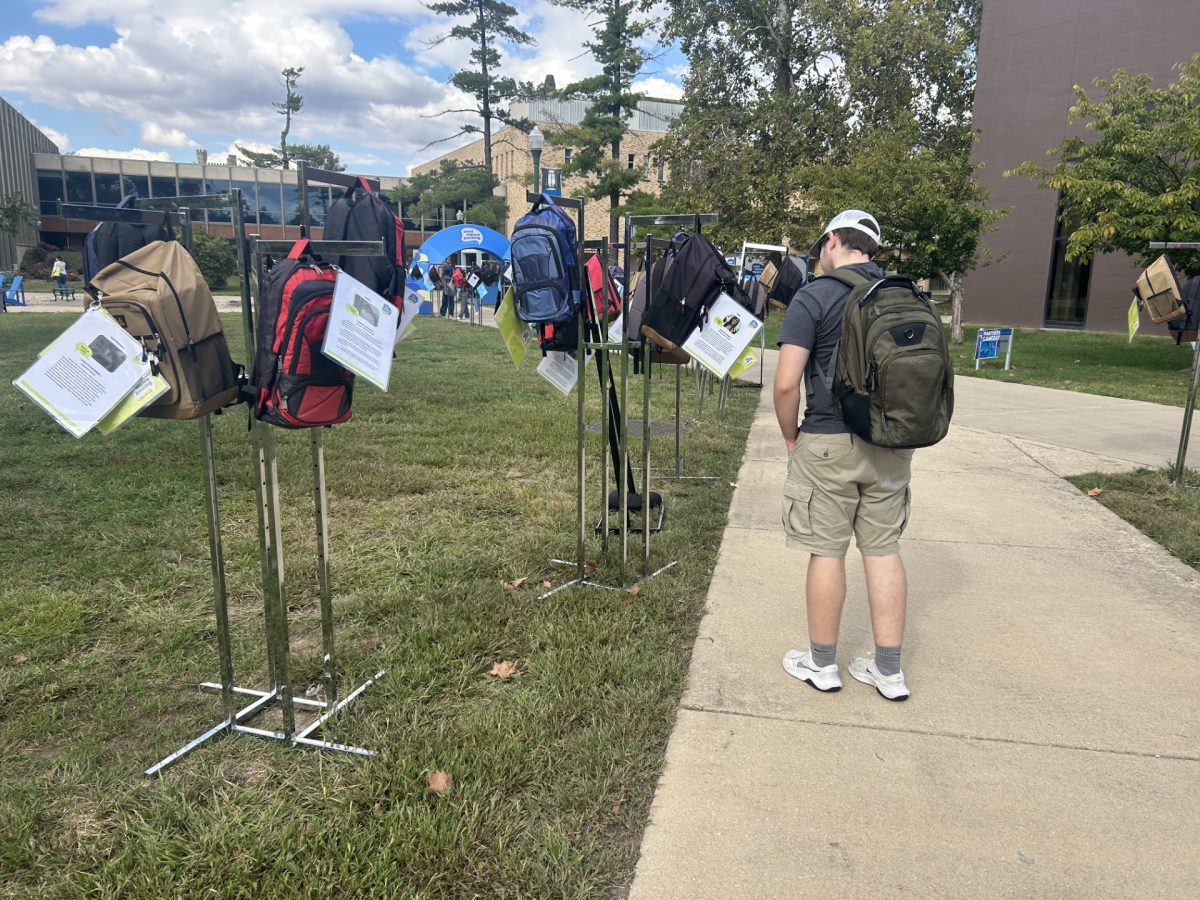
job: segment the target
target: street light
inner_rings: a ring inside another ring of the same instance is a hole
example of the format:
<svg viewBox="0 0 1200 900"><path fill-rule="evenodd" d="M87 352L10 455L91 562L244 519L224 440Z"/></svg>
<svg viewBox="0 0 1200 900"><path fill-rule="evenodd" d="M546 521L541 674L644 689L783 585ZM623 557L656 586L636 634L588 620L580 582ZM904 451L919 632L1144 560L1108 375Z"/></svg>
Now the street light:
<svg viewBox="0 0 1200 900"><path fill-rule="evenodd" d="M533 160L533 189L534 193L540 193L541 187L541 183L540 160L545 141L544 135L539 128L535 125L528 137L528 142Z"/></svg>

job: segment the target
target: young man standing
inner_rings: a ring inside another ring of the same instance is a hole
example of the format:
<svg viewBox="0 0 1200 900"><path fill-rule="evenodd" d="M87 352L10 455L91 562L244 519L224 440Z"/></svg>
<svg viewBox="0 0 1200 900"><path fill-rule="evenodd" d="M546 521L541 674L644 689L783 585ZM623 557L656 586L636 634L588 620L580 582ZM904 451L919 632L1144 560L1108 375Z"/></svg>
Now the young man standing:
<svg viewBox="0 0 1200 900"><path fill-rule="evenodd" d="M910 695L900 665L908 587L898 542L908 518L912 450L894 450L869 444L850 432L822 375L832 376L844 304L852 288L833 278L819 278L801 289L790 304L779 339L780 355L774 385L774 407L789 456L782 515L788 545L809 552L806 599L810 644L807 650L788 650L782 661L786 672L822 691L837 691L843 686L836 661L836 645L846 590L845 557L852 534L863 559L875 646L874 658L853 658L847 671L889 700L904 700ZM872 261L880 245L880 227L873 216L860 210L846 210L835 216L809 253L810 265L819 260L823 274L844 267L872 280L884 278L884 272ZM797 426L802 379L806 386L803 424Z"/></svg>

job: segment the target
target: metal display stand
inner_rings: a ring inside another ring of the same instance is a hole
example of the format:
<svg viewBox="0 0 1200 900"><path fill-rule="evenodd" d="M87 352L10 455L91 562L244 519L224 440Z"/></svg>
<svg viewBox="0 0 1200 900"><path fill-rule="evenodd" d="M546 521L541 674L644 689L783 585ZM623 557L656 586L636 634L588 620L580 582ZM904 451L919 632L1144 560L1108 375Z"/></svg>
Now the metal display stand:
<svg viewBox="0 0 1200 900"><path fill-rule="evenodd" d="M213 738L237 727L238 723L254 715L264 703L257 701L240 710L234 710L234 693L248 693L234 684L218 494L216 484L212 420L211 414L200 418L202 461L205 490L205 501L214 589L214 604L219 661L220 683L202 683L201 688L221 692L225 717L223 721L148 769L145 774L151 777ZM235 190L227 194L139 200L140 208L91 207L73 204L60 204L60 214L65 218L84 218L97 221L149 224L159 223L181 227L184 247L190 250L192 241L191 211L195 209L232 207L235 228L240 234L241 222L240 191ZM242 282L243 298L248 294L244 276Z"/></svg>
<svg viewBox="0 0 1200 900"><path fill-rule="evenodd" d="M625 214L625 272L631 272L631 248L635 246L637 228L655 225L691 226L696 234L700 234L704 224L716 224L719 220L719 215L715 213L695 214L641 215ZM675 456L674 475L663 476L664 480L720 481L716 476L685 475L681 436L682 431L681 391L683 365L675 367ZM702 416L704 397L707 389L709 377L707 370L694 363L697 375L697 404L695 416L697 420ZM671 242L654 239L646 244L646 278L650 279L652 255L655 249L666 249L672 246ZM647 284L647 311L655 298L651 294L655 287L652 278ZM649 371L652 356L648 349L642 354L644 370ZM642 346L648 348L649 341L643 337ZM643 424L644 431L648 431L649 423L645 420Z"/></svg>
<svg viewBox="0 0 1200 900"><path fill-rule="evenodd" d="M1186 405L1176 461L1172 471L1172 482L1177 483L1181 480L1186 466L1186 459L1198 387L1200 383L1200 338L1196 343ZM1150 242L1149 247L1153 250L1169 250L1173 249L1200 250L1200 242Z"/></svg>

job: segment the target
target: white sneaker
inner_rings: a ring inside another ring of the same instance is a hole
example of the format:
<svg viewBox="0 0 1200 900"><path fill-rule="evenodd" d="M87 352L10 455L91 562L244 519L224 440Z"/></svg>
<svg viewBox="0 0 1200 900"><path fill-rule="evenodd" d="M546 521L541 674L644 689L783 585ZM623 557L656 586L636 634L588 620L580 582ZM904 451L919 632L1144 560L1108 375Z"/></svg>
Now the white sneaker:
<svg viewBox="0 0 1200 900"><path fill-rule="evenodd" d="M842 688L842 683L836 663L822 667L815 666L809 651L790 649L783 656L783 667L790 675L808 683L815 688L824 692L836 692Z"/></svg>
<svg viewBox="0 0 1200 900"><path fill-rule="evenodd" d="M849 675L863 683L875 686L879 694L888 700L897 701L905 701L910 695L902 671L890 676L881 675L875 665L874 660L860 657L852 660L848 666Z"/></svg>

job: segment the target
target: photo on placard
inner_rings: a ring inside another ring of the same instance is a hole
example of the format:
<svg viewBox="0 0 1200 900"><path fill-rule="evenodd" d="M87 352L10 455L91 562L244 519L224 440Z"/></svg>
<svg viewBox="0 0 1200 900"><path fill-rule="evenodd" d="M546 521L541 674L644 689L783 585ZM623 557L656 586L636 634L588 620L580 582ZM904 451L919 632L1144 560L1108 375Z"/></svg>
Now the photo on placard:
<svg viewBox="0 0 1200 900"><path fill-rule="evenodd" d="M723 324L730 334L736 334L740 328L741 320L739 316L734 315L726 318Z"/></svg>
<svg viewBox="0 0 1200 900"><path fill-rule="evenodd" d="M110 373L115 373L127 359L126 354L112 341L104 335L97 335L89 345L92 358Z"/></svg>
<svg viewBox="0 0 1200 900"><path fill-rule="evenodd" d="M378 326L380 318L380 311L370 299L360 294L355 294L352 304L353 308L365 319L373 326Z"/></svg>

